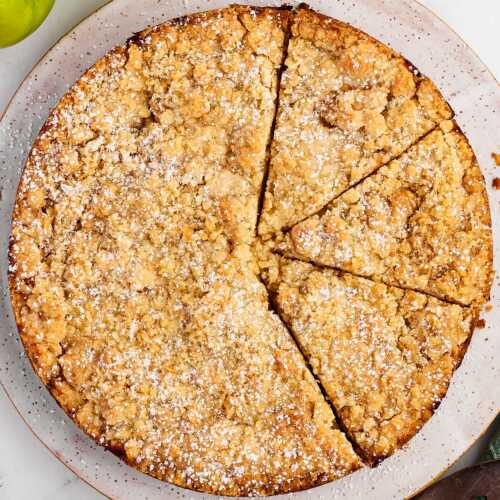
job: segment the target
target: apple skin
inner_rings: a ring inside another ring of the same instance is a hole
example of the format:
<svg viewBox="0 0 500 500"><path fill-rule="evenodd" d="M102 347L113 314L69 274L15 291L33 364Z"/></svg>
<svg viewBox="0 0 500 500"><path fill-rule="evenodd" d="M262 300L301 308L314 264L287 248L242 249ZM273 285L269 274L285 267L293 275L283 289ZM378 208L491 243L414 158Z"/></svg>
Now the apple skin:
<svg viewBox="0 0 500 500"><path fill-rule="evenodd" d="M55 0L0 0L0 47L6 47L14 44L20 41L37 29L44 20L52 8Z"/></svg>

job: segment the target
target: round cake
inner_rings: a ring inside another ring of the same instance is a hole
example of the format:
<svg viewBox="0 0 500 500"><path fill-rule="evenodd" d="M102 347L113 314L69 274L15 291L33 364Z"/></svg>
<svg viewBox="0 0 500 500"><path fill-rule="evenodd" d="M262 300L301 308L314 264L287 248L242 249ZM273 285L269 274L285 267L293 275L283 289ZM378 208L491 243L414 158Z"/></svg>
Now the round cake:
<svg viewBox="0 0 500 500"><path fill-rule="evenodd" d="M235 6L176 19L142 32L106 55L87 71L56 106L34 143L21 178L12 223L9 276L12 302L20 335L33 368L63 409L83 431L140 471L182 487L220 495L269 495L309 488L374 465L399 449L424 425L443 398L467 348L482 306L488 301L493 272L491 222L484 180L472 149L453 119L453 112L433 83L401 56L359 30L301 6L294 9Z"/></svg>

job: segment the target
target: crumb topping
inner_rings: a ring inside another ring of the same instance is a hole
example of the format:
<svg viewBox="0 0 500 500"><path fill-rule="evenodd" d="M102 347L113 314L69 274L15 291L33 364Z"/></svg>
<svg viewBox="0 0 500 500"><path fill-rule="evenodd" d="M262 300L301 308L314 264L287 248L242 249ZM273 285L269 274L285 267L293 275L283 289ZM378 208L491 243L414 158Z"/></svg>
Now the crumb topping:
<svg viewBox="0 0 500 500"><path fill-rule="evenodd" d="M274 251L285 235L279 231L317 211L343 190L401 153L452 113L433 85L393 52L359 31L301 7L296 10L235 6L182 18L145 30L104 57L88 70L56 107L35 141L20 183L13 217L9 272L11 296L20 335L35 370L62 407L86 433L143 472L183 487L221 495L268 495L300 490L342 477L393 452L422 426L442 397L468 342L475 310L441 302L435 298L280 257ZM452 179L464 170L459 189L449 196L432 198L432 216L450 227L465 227L464 254L450 253L461 273L472 260L487 271L492 255L475 251L472 241L489 235L483 181L471 152L456 132L445 131L429 150ZM404 156L385 167L384 188L399 208L389 219L362 216L362 207L341 212L348 225L390 226L373 238L405 249L401 234L408 230L407 196L394 185L418 185L418 174L410 172ZM321 236L295 237L297 225L292 232L294 251L328 254ZM437 183L425 182L420 189L430 194ZM409 275L401 259L392 267ZM329 395L324 397L308 363ZM371 259L374 250L356 243ZM350 208L358 201L345 192ZM448 158L455 145L461 153ZM277 80L286 60L280 88ZM469 277L479 283L483 273ZM264 208L258 205L265 190Z"/></svg>
<svg viewBox="0 0 500 500"><path fill-rule="evenodd" d="M263 213L258 231L265 239L314 213L347 188L402 152L442 120L451 117L451 111L437 89L427 78L423 77L400 56L367 35L339 22L314 13L307 9L300 9L294 19L280 91L280 104L271 154L271 162Z"/></svg>
<svg viewBox="0 0 500 500"><path fill-rule="evenodd" d="M374 463L391 454L417 432L430 417L446 392L452 374L464 354L473 326L474 310L445 302L424 294L392 287L328 269L319 269L307 263L281 259L278 279L274 283L277 307L288 324L337 411L346 429L361 449L366 459Z"/></svg>
<svg viewBox="0 0 500 500"><path fill-rule="evenodd" d="M465 138L458 129L449 130L454 124L442 122L443 128L432 132L401 156L336 199L320 213L296 225L281 244L281 251L391 284L412 288L461 304L482 303L488 300L492 277L492 244L490 215L483 177L473 153Z"/></svg>

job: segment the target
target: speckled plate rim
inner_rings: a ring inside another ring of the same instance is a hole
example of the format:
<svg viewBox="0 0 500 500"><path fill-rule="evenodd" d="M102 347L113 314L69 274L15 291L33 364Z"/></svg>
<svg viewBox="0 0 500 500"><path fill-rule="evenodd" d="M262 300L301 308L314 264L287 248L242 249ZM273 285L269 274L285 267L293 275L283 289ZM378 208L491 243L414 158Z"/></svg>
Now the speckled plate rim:
<svg viewBox="0 0 500 500"><path fill-rule="evenodd" d="M211 497L156 481L130 468L86 437L65 415L38 380L26 359L13 322L6 278L6 257L11 214L15 191L25 157L37 132L53 106L82 72L111 47L122 42L134 31L170 18L231 3L221 0L170 1L144 0L139 5L132 0L116 0L101 7L55 44L22 83L6 109L0 123L0 259L2 297L0 308L0 383L26 424L54 455L96 490L111 498L148 498ZM326 14L351 23L394 47L435 81L457 112L457 119L467 135L478 157L487 183L494 228L495 269L499 268L499 195L490 188L496 172L489 155L500 148L494 137L500 126L496 110L500 110L500 97L496 80L480 60L455 32L428 9L412 0L366 0L359 6L348 1L309 1L312 7ZM408 446L373 470L363 470L339 481L306 491L282 496L288 498L399 498L412 495L437 478L461 456L480 436L496 415L500 404L500 391L495 381L500 376L500 369L495 366L494 353L499 352L500 340L492 326L500 317L500 288L497 276L492 292L492 310L484 314L487 327L477 331L462 365L454 377L448 394L436 414ZM238 2L259 5L278 5L282 2L254 0Z"/></svg>

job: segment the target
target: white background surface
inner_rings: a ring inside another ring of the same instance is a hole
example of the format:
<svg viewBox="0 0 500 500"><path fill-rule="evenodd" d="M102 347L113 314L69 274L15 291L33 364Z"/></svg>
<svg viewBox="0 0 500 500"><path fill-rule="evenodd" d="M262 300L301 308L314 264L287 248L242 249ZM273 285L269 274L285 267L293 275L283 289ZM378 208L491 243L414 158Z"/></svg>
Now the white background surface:
<svg viewBox="0 0 500 500"><path fill-rule="evenodd" d="M4 393L0 391L0 500L48 499L55 500L69 499L86 500L104 498L80 480L54 457L37 439L22 422ZM26 40L8 49L0 49L0 115L21 81L41 56L63 35L94 10L108 2L105 0L57 0L53 10L43 25ZM500 40L497 31L500 24L500 2L496 0L421 0L421 2L440 16L474 49L498 79L500 78L500 58L497 53ZM473 463L484 446L485 438L466 454L454 469Z"/></svg>

